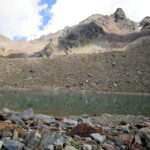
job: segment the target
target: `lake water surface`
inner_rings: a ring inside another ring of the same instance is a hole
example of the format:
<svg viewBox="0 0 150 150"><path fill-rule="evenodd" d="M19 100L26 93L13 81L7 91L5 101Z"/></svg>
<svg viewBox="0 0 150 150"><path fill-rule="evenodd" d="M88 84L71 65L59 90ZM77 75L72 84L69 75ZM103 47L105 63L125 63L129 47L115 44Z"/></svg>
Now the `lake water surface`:
<svg viewBox="0 0 150 150"><path fill-rule="evenodd" d="M66 92L66 93L55 91L56 92L23 91L13 91L1 90L0 93L0 109L7 108L17 111L21 111L29 108L33 108L34 112L39 113L47 114L57 116L78 115L84 114L88 114L90 115L107 113L112 114L128 114L141 115L150 116L150 96L138 95L110 94L80 93L76 93Z"/></svg>

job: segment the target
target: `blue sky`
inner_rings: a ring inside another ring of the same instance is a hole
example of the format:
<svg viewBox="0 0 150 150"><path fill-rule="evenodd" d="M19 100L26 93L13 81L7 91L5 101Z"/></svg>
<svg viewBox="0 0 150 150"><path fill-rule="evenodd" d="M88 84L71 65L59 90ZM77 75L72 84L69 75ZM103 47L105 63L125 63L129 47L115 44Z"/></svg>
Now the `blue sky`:
<svg viewBox="0 0 150 150"><path fill-rule="evenodd" d="M40 15L43 16L42 23L42 25L38 28L41 30L43 30L44 27L48 22L51 18L52 16L52 14L48 12L56 2L56 0L43 0L38 4L40 5L47 4L47 9L45 9L41 11L40 10Z"/></svg>
<svg viewBox="0 0 150 150"><path fill-rule="evenodd" d="M150 16L150 10L149 8L150 4L150 0L0 0L0 34L1 34L11 39L18 40L31 40L50 33L56 32L62 29L67 26L72 26L79 23L79 22L93 14L100 14L109 15L115 12L118 7L122 7L126 14L126 16L132 20L139 22L146 16Z"/></svg>

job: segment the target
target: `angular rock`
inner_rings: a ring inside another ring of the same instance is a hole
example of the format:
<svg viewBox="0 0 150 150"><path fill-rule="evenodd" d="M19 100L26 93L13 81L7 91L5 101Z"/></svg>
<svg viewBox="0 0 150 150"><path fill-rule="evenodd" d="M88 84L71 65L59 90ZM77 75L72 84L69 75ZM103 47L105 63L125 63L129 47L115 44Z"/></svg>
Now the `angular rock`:
<svg viewBox="0 0 150 150"><path fill-rule="evenodd" d="M142 128L139 132L139 134L142 140L146 145L147 148L150 149L150 129L148 128Z"/></svg>
<svg viewBox="0 0 150 150"><path fill-rule="evenodd" d="M98 133L94 133L89 136L94 140L99 143L103 143L106 139L106 136L103 136Z"/></svg>
<svg viewBox="0 0 150 150"><path fill-rule="evenodd" d="M0 113L0 120L7 120L9 118L10 114L10 110L8 109L3 109Z"/></svg>
<svg viewBox="0 0 150 150"><path fill-rule="evenodd" d="M72 146L68 146L68 145L63 149L66 150L78 150L74 147Z"/></svg>
<svg viewBox="0 0 150 150"><path fill-rule="evenodd" d="M0 150L2 148L3 142L4 141L0 141Z"/></svg>
<svg viewBox="0 0 150 150"><path fill-rule="evenodd" d="M24 124L24 122L20 119L21 118L15 115L13 115L11 116L7 119L11 120L11 122L15 124L20 125Z"/></svg>
<svg viewBox="0 0 150 150"><path fill-rule="evenodd" d="M40 140L39 148L43 148L48 149L46 148L50 145L54 145L55 147L58 146L63 147L64 143L66 143L66 138L59 133L55 132L44 132L42 135L41 142Z"/></svg>
<svg viewBox="0 0 150 150"><path fill-rule="evenodd" d="M83 144L83 145L82 149L85 150L92 150L92 146L89 144Z"/></svg>
<svg viewBox="0 0 150 150"><path fill-rule="evenodd" d="M90 116L88 114L84 114L80 117L86 119Z"/></svg>
<svg viewBox="0 0 150 150"><path fill-rule="evenodd" d="M4 143L2 147L6 149L7 150L23 150L24 146L23 144L17 141L11 140L9 140L5 143Z"/></svg>
<svg viewBox="0 0 150 150"><path fill-rule="evenodd" d="M24 120L28 120L33 118L33 110L31 109L27 109L29 110L26 110L20 113L18 116L19 117Z"/></svg>
<svg viewBox="0 0 150 150"><path fill-rule="evenodd" d="M51 123L55 123L57 121L55 119L50 116L44 115L43 115L39 114L41 115L36 115L36 118L35 116L34 120L39 121L41 121L45 124L50 125Z"/></svg>
<svg viewBox="0 0 150 150"><path fill-rule="evenodd" d="M77 125L77 121L73 120L69 120L65 118L62 124L62 127L65 128L72 128L76 126Z"/></svg>
<svg viewBox="0 0 150 150"><path fill-rule="evenodd" d="M134 140L134 144L138 144L141 145L142 143L141 139L139 135L140 134L136 134Z"/></svg>
<svg viewBox="0 0 150 150"><path fill-rule="evenodd" d="M85 123L91 125L92 125L92 121L91 118L79 118L77 121L80 123Z"/></svg>
<svg viewBox="0 0 150 150"><path fill-rule="evenodd" d="M79 124L75 127L71 129L71 130L68 134L69 136L73 136L77 135L83 137L88 137L91 135L89 134L95 133L99 133L103 134L103 131L100 129L95 128L85 123L81 123Z"/></svg>
<svg viewBox="0 0 150 150"><path fill-rule="evenodd" d="M116 146L120 146L124 145L123 139L122 141L120 138L116 138L115 140L115 144Z"/></svg>
<svg viewBox="0 0 150 150"><path fill-rule="evenodd" d="M129 127L127 126L122 126L122 131L125 133L130 133Z"/></svg>
<svg viewBox="0 0 150 150"><path fill-rule="evenodd" d="M132 135L121 134L120 136L119 134L119 138L122 140L124 140L122 141L126 144L131 144L133 142L134 136Z"/></svg>
<svg viewBox="0 0 150 150"><path fill-rule="evenodd" d="M33 131L29 134L28 134L24 141L24 144L30 148L35 149L33 148L37 148L41 139L40 133L39 135L38 132L34 131Z"/></svg>

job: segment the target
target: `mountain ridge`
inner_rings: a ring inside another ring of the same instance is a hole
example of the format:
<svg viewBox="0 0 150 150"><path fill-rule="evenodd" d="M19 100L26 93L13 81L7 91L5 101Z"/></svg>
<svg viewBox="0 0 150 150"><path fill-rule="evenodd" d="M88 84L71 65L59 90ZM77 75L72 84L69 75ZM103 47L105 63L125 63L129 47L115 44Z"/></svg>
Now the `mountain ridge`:
<svg viewBox="0 0 150 150"><path fill-rule="evenodd" d="M140 23L135 22L126 17L124 12L120 7L113 13L115 14L107 15L95 14L85 19L78 24L70 27L65 27L65 28L54 33L50 33L46 35L41 36L40 38L29 41L15 41L0 37L0 55L6 57L33 57L39 57L57 55L63 55L75 53L88 53L103 52L112 50L116 49L121 50L125 44L131 44L126 42L130 41L125 39L131 38L131 40L134 36L138 38L149 35L149 17L144 18ZM139 23L143 27L142 30L139 30ZM130 36L128 37L126 38L126 36ZM145 31L143 30L148 29ZM23 54L22 55L17 54Z"/></svg>

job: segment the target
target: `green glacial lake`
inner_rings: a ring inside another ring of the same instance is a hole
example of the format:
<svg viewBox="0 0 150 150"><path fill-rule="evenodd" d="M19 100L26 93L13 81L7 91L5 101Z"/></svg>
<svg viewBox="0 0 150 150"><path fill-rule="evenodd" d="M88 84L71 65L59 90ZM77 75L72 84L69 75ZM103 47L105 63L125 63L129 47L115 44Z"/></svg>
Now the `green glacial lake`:
<svg viewBox="0 0 150 150"><path fill-rule="evenodd" d="M23 91L13 91L1 90L0 93L0 109L7 108L8 108L15 111L21 111L25 109L32 108L33 108L34 112L36 113L40 113L52 115L56 116L77 115L86 114L90 114L90 115L107 113L110 114L128 114L141 115L150 116L150 96L136 95L131 95L111 94L107 94L83 93L85 94L79 93L64 93L56 91L55 92Z"/></svg>

